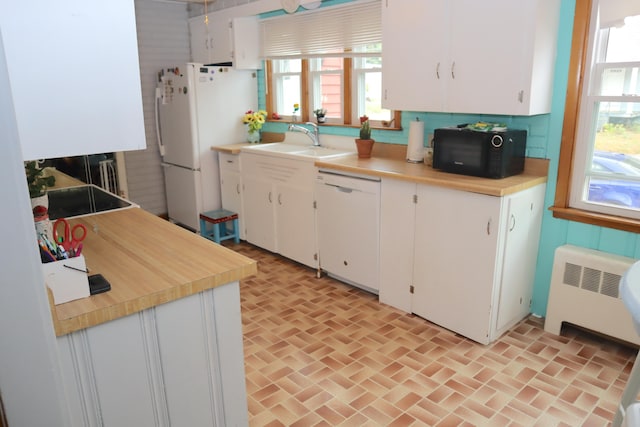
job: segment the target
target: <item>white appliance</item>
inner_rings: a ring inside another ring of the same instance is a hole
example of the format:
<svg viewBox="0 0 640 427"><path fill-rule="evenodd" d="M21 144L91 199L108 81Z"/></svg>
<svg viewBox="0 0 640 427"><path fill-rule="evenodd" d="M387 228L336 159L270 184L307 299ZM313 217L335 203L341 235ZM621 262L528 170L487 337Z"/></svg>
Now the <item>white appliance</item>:
<svg viewBox="0 0 640 427"><path fill-rule="evenodd" d="M317 236L320 268L331 276L376 294L379 292L379 241L380 219L380 179L376 177L320 169L316 177L317 225Z"/></svg>
<svg viewBox="0 0 640 427"><path fill-rule="evenodd" d="M170 220L199 232L199 213L221 208L220 184L217 154L210 147L241 142L246 139L246 130L241 118L247 110L257 110L257 79L254 71L236 70L230 67L187 63L179 66L162 69L159 74L156 92L156 127L165 180L168 214Z"/></svg>

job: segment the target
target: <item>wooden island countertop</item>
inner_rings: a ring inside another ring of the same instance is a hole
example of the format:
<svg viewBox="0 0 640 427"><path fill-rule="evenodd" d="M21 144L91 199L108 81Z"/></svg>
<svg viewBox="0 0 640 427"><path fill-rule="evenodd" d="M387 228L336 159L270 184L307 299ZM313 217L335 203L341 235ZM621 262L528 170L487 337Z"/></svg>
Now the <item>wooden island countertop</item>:
<svg viewBox="0 0 640 427"><path fill-rule="evenodd" d="M87 229L87 236L83 244L83 253L90 274L102 274L111 285L111 291L57 305L51 305L56 336L60 336L139 312L149 308L185 297L256 274L258 264L254 261L139 208L132 208L70 219L71 225L84 224Z"/></svg>

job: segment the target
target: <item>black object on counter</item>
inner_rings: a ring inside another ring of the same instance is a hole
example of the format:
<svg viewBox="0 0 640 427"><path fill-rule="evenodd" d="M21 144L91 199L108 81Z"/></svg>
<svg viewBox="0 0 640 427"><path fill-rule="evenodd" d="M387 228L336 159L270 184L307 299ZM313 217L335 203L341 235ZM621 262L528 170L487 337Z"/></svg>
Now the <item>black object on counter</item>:
<svg viewBox="0 0 640 427"><path fill-rule="evenodd" d="M90 295L93 295L109 291L111 288L110 283L100 274L96 274L88 277L90 291Z"/></svg>

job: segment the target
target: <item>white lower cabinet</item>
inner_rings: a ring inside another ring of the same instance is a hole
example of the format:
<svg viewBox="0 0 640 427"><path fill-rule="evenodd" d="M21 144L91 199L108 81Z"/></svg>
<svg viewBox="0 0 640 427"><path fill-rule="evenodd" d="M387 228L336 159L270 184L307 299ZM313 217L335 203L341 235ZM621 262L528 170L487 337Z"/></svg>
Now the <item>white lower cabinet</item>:
<svg viewBox="0 0 640 427"><path fill-rule="evenodd" d="M380 301L415 314L480 343L488 344L529 314L544 198L544 184L505 197L496 197L439 187L385 179L382 183Z"/></svg>
<svg viewBox="0 0 640 427"><path fill-rule="evenodd" d="M245 385L239 286L237 281L228 284L89 328L58 337L57 341L65 390L74 427L110 426L248 426L248 411Z"/></svg>
<svg viewBox="0 0 640 427"><path fill-rule="evenodd" d="M281 158L244 152L241 155L245 238L248 242L314 268L318 267L315 232L315 218L313 185L315 173L313 162Z"/></svg>
<svg viewBox="0 0 640 427"><path fill-rule="evenodd" d="M221 199L223 208L237 213L239 216L240 238L245 239L243 223L244 219L244 215L242 203L242 183L241 179L239 154L219 153L220 178L221 190Z"/></svg>

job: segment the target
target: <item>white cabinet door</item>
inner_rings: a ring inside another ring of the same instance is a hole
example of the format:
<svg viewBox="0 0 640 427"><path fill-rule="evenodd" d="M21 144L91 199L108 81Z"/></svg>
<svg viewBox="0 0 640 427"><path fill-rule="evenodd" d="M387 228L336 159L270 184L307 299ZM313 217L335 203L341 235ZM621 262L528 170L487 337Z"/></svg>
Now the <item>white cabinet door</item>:
<svg viewBox="0 0 640 427"><path fill-rule="evenodd" d="M314 198L313 189L284 184L277 186L275 199L276 213L276 221L277 247L280 254L308 266L317 266L317 257L315 233L315 227Z"/></svg>
<svg viewBox="0 0 640 427"><path fill-rule="evenodd" d="M244 224L246 240L258 246L273 252L277 252L275 232L275 212L273 203L275 196L274 189L272 183L255 176L242 176L243 186Z"/></svg>
<svg viewBox="0 0 640 427"><path fill-rule="evenodd" d="M415 225L416 219L414 197L416 193L416 183L390 179L383 179L381 185L380 253L380 278L379 301L407 312L411 312L411 304L412 296L409 290L413 283L413 276ZM428 220L427 217L420 220Z"/></svg>
<svg viewBox="0 0 640 427"><path fill-rule="evenodd" d="M209 29L205 22L204 17L197 17L189 20L190 39L191 57L192 62L207 64L209 63L210 42Z"/></svg>
<svg viewBox="0 0 640 427"><path fill-rule="evenodd" d="M242 201L242 185L239 162L240 162L239 155L220 152L218 157L219 161L222 208L238 213L239 217L240 238L244 240L246 239L244 232L244 217Z"/></svg>
<svg viewBox="0 0 640 427"><path fill-rule="evenodd" d="M232 48L232 54L234 67L238 69L261 69L260 50L261 43L260 38L258 18L254 16L233 18L231 30Z"/></svg>
<svg viewBox="0 0 640 427"><path fill-rule="evenodd" d="M230 37L231 28L230 19L223 17L216 17L215 14L211 14L209 26L210 45L209 62L212 63L225 63L233 61L232 52L232 45Z"/></svg>
<svg viewBox="0 0 640 427"><path fill-rule="evenodd" d="M531 189L517 193L508 197L508 212L506 216L506 238L502 264L502 273L500 282L499 301L496 323L496 328L498 335L526 316L530 311L530 306L535 275L539 236L543 212L544 190L544 185L539 185Z"/></svg>
<svg viewBox="0 0 640 427"><path fill-rule="evenodd" d="M419 184L417 193L418 201L416 209L414 266L413 274L415 288L412 303L412 312L455 332L481 343L488 343L498 244L500 240L500 224L501 198Z"/></svg>
<svg viewBox="0 0 640 427"><path fill-rule="evenodd" d="M446 82L449 80L445 74L448 66L448 36L449 30L447 6L447 0L392 0L382 3L383 47L383 95L382 104L384 108L414 111L442 111L444 107Z"/></svg>
<svg viewBox="0 0 640 427"><path fill-rule="evenodd" d="M417 111L440 111L444 112L519 115L543 114L550 111L560 4L558 0L526 0L515 2L507 0L490 0L482 2L471 0L427 0L416 2L405 0L391 0L382 3L383 42L385 47L383 55L383 107Z"/></svg>
<svg viewBox="0 0 640 427"><path fill-rule="evenodd" d="M134 0L115 0L103 3L63 0L57 1L35 0L27 2L2 2L0 6L0 23L18 130L24 159L28 160L141 149L146 148L134 4Z"/></svg>
<svg viewBox="0 0 640 427"><path fill-rule="evenodd" d="M242 186L240 173L226 170L220 170L222 208L229 210L238 214L239 218L240 238L244 240L243 223L244 220L243 215L241 192Z"/></svg>
<svg viewBox="0 0 640 427"><path fill-rule="evenodd" d="M523 88L524 72L522 65L525 56L534 54L526 51L524 41L535 29L530 23L532 17L526 17L529 22L525 22L523 11L531 1L492 0L488 3L471 0L456 0L451 2L450 61L446 76L450 81L448 88L448 111L459 112L501 114L515 113L518 109L518 97Z"/></svg>
<svg viewBox="0 0 640 427"><path fill-rule="evenodd" d="M293 160L252 153L242 152L240 156L242 165L241 178L243 187L242 200L246 240L265 249L284 255L311 267L317 267L313 201L313 187L314 167L312 162Z"/></svg>
<svg viewBox="0 0 640 427"><path fill-rule="evenodd" d="M232 63L235 69L261 69L260 50L260 39L258 17L252 16L229 19L226 15L218 16L214 13L208 15L208 25L203 15L189 19L189 24L191 36L191 45L192 61L207 64Z"/></svg>

